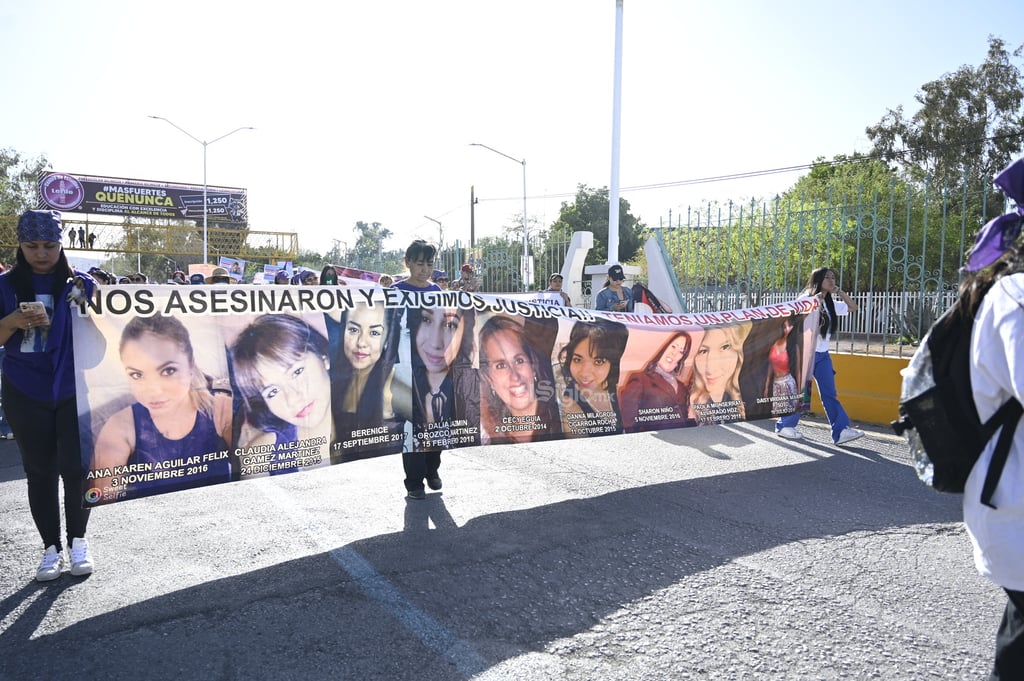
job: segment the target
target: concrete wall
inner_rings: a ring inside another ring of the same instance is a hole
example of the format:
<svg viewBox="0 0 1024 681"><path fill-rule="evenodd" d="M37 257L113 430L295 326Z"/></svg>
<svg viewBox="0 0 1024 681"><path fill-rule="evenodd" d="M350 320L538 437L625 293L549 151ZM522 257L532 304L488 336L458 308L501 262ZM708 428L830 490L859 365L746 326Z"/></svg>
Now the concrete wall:
<svg viewBox="0 0 1024 681"><path fill-rule="evenodd" d="M909 364L909 358L901 358L847 354L832 352L831 355L836 372L836 382L839 399L853 422L887 425L898 417L898 401L903 380L899 371ZM825 413L816 389L812 387L812 411L818 414Z"/></svg>

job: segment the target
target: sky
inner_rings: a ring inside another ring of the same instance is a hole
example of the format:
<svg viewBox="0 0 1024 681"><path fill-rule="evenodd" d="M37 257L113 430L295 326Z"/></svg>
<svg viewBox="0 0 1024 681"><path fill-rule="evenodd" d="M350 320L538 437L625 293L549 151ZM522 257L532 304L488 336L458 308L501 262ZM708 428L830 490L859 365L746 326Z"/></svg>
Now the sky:
<svg viewBox="0 0 1024 681"><path fill-rule="evenodd" d="M394 234L385 247L402 249L414 238L469 243L471 186L476 194L476 236L495 236L521 219L525 160L527 219L541 228L550 225L581 184L598 189L612 183L612 131L616 9L614 0L482 0L252 3L200 0L152 3L135 0L0 0L0 93L0 145L32 158L43 153L58 172L202 184L205 146L207 184L247 188L250 229L299 233L300 248L321 251L354 246L357 221L379 222ZM1024 1L1004 0L939 3L921 0L706 0L624 0L619 186L635 217L654 227L707 200L747 201L785 191L801 176L798 172L696 184L689 180L808 164L818 158L871 150L864 130L900 104L912 115L921 85L986 57L989 35L1003 38L1011 51L1024 41ZM193 139L153 115L165 117L197 139Z"/></svg>

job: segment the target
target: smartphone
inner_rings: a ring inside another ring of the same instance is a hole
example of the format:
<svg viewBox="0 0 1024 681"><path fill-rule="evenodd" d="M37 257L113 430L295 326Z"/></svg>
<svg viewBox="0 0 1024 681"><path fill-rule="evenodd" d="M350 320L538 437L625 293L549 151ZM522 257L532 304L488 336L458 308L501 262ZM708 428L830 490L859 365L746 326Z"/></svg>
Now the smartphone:
<svg viewBox="0 0 1024 681"><path fill-rule="evenodd" d="M20 303L20 308L22 312L46 313L44 303L37 301L33 301L31 302L24 302Z"/></svg>

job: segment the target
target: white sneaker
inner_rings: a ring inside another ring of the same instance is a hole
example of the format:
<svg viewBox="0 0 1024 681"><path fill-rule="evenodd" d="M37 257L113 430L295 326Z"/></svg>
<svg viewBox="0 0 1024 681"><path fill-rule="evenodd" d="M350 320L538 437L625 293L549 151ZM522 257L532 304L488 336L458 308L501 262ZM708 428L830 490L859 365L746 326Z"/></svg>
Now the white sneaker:
<svg viewBox="0 0 1024 681"><path fill-rule="evenodd" d="M36 580L42 582L55 580L60 577L63 565L63 554L56 551L55 545L47 546L43 555L42 560L36 574Z"/></svg>
<svg viewBox="0 0 1024 681"><path fill-rule="evenodd" d="M776 431L776 434L780 437L791 440L799 440L803 438L802 434L794 427L784 427Z"/></svg>
<svg viewBox="0 0 1024 681"><path fill-rule="evenodd" d="M70 550L70 556L71 564L70 573L75 576L82 576L91 574L93 571L93 563L89 548L88 541L84 538L73 538Z"/></svg>
<svg viewBox="0 0 1024 681"><path fill-rule="evenodd" d="M839 437L835 442L835 444L840 445L850 442L864 436L864 432L850 427L847 427L841 432Z"/></svg>

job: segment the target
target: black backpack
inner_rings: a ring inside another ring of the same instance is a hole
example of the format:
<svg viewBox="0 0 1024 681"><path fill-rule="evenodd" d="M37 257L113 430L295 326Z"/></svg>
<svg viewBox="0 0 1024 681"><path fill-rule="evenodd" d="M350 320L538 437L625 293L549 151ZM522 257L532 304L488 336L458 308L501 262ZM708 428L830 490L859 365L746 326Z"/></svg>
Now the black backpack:
<svg viewBox="0 0 1024 681"><path fill-rule="evenodd" d="M984 483L981 502L993 508L991 499L1005 465L1016 427L1024 409L1016 398L1010 398L987 422L982 423L975 407L970 379L970 342L974 319L954 305L935 322L919 345L907 368L902 370L903 380L899 408L900 420L891 423L897 435L906 434L918 477L939 492L963 493L966 481L982 450L997 431L1002 430Z"/></svg>

